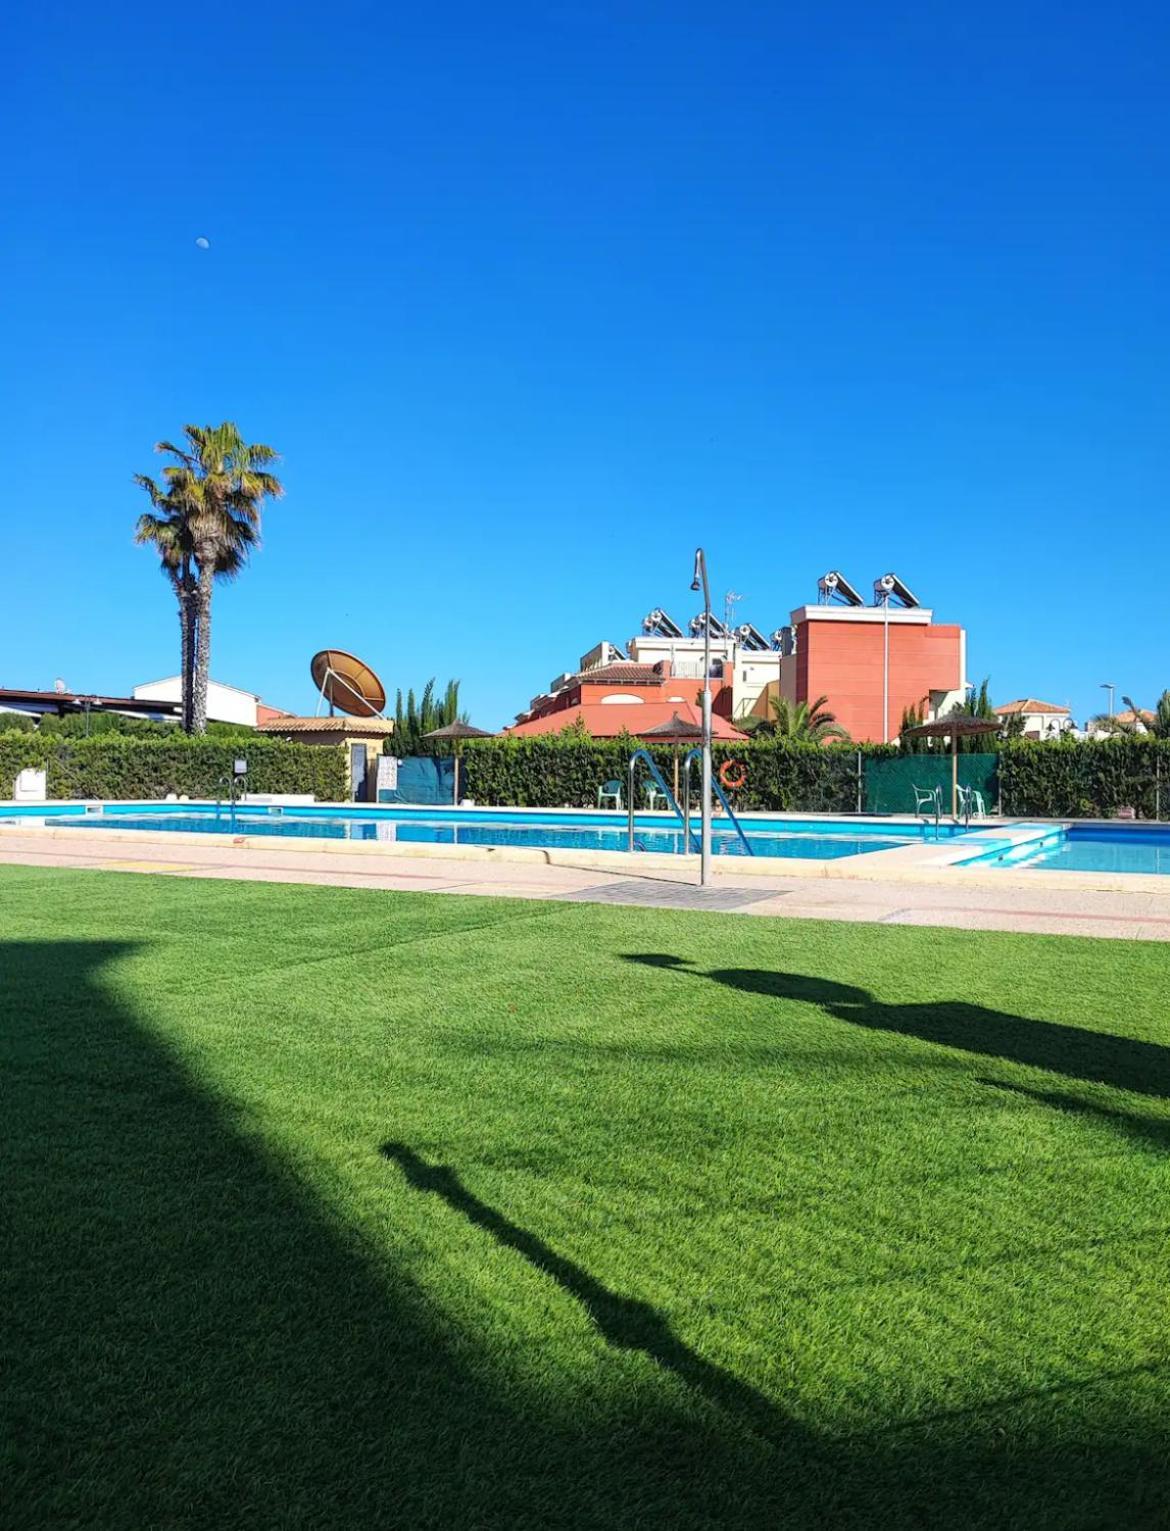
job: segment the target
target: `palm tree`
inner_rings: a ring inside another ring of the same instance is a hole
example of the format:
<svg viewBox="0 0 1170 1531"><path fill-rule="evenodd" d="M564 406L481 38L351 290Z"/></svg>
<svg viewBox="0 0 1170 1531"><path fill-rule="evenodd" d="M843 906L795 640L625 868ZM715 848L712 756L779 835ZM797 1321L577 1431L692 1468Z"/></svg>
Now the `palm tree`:
<svg viewBox="0 0 1170 1531"><path fill-rule="evenodd" d="M251 549L259 543L261 504L283 496L283 486L270 469L278 455L267 445L246 443L232 421L216 426L185 425L183 446L163 440L155 450L175 459L163 469L163 491L143 477L138 478L164 516L140 521L140 540L155 543L164 558L178 559L178 576L185 598L184 655L186 725L193 733L205 732L210 661L212 595L215 578L231 578L241 570Z"/></svg>
<svg viewBox="0 0 1170 1531"><path fill-rule="evenodd" d="M783 696L772 696L769 701L771 716L758 722L751 731L760 736L768 735L787 738L793 741L819 744L834 740L847 740L849 736L846 730L836 723L835 715L828 709L828 696L822 695L813 700L796 703ZM742 719L741 723L750 725L750 719Z"/></svg>
<svg viewBox="0 0 1170 1531"><path fill-rule="evenodd" d="M1170 738L1170 691L1164 690L1152 712L1140 708L1131 696L1123 695L1123 700L1128 710L1127 715L1099 714L1091 720L1098 732L1120 735L1138 735L1143 734L1162 739Z"/></svg>
<svg viewBox="0 0 1170 1531"><path fill-rule="evenodd" d="M141 514L135 532L135 542L155 547L159 557L161 571L171 584L177 599L181 632L181 726L186 731L190 730L191 679L194 650L195 581L189 523L181 497L163 492L149 476L136 474L133 479L149 496L153 510Z"/></svg>

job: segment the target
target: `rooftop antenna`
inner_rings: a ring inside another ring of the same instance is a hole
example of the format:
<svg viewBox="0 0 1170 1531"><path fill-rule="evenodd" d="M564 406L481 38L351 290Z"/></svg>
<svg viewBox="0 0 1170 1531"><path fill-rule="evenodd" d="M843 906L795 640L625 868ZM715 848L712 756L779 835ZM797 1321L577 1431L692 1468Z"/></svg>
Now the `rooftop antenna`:
<svg viewBox="0 0 1170 1531"><path fill-rule="evenodd" d="M727 590L724 599L724 627L730 631L733 625L734 611L734 606L742 600L743 596L733 590Z"/></svg>

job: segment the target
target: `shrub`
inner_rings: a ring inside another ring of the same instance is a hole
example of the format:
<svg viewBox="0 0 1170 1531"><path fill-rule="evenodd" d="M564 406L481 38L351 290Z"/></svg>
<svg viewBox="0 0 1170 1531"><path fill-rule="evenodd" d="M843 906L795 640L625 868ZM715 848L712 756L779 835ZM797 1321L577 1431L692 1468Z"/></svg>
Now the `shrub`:
<svg viewBox="0 0 1170 1531"><path fill-rule="evenodd" d="M247 790L270 793L312 793L324 801L339 801L347 796L347 765L344 747L303 745L249 734L244 740L192 738L172 730L163 738L105 734L74 740L39 733L0 734L0 796L10 796L17 773L27 766L46 768L50 798L159 799L172 792L197 797L215 796L231 773L235 757L242 752L248 760Z"/></svg>
<svg viewBox="0 0 1170 1531"><path fill-rule="evenodd" d="M630 737L602 740L564 734L476 741L463 747L461 777L466 794L482 803L536 807L596 807L598 786L614 777L625 781L629 755L641 742ZM739 759L747 768L747 784L730 796L733 806L749 810L851 812L857 809L858 747L850 745L816 745L771 738L715 743L712 753L716 771L725 760ZM668 784L673 784L674 746L654 745L648 749ZM894 754L892 746L861 746L862 755Z"/></svg>
<svg viewBox="0 0 1170 1531"><path fill-rule="evenodd" d="M1143 818L1165 817L1170 810L1170 741L1135 735L1115 735L1103 739L1077 740L1066 737L1051 741L1008 740L1001 749L1000 766L1004 812L1016 816L1061 817L1111 817L1120 808L1133 806Z"/></svg>

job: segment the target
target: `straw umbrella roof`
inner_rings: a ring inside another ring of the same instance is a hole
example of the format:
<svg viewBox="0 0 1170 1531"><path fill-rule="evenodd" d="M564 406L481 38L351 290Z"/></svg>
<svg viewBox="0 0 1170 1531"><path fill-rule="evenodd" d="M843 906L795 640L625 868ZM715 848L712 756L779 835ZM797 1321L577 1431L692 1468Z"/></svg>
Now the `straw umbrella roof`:
<svg viewBox="0 0 1170 1531"><path fill-rule="evenodd" d="M440 739L459 740L495 737L491 733L457 719L453 722L429 732L422 736L429 739Z"/></svg>
<svg viewBox="0 0 1170 1531"><path fill-rule="evenodd" d="M998 721L962 716L943 718L904 729L903 736L910 737L949 737L955 739L966 736L995 734L1000 732L1002 724Z"/></svg>
<svg viewBox="0 0 1170 1531"><path fill-rule="evenodd" d="M701 739L703 734L701 725L682 719L676 709L670 720L641 732L639 736L643 738L665 741L677 741Z"/></svg>
<svg viewBox="0 0 1170 1531"><path fill-rule="evenodd" d="M1000 722L963 715L946 717L904 729L902 737L940 738L949 737L952 766L951 812L957 819L959 784L958 780L959 738L998 734L1002 726Z"/></svg>

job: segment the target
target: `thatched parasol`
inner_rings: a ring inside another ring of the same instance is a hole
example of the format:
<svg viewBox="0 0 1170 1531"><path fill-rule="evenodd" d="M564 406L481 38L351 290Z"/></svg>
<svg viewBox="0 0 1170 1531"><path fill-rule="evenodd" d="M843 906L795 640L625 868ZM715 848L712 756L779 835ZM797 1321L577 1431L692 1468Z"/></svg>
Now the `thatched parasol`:
<svg viewBox="0 0 1170 1531"><path fill-rule="evenodd" d="M679 748L685 742L695 743L702 740L703 732L700 725L682 719L676 709L670 720L639 733L638 737L655 742L668 742L674 744L673 759L673 779L675 802L679 800Z"/></svg>
<svg viewBox="0 0 1170 1531"><path fill-rule="evenodd" d="M453 722L423 735L425 739L441 739L453 742L454 767L453 806L459 806L459 745L462 740L495 737L490 732L482 730L458 719Z"/></svg>
<svg viewBox="0 0 1170 1531"><path fill-rule="evenodd" d="M903 737L938 738L950 737L952 758L952 797L951 814L958 819L958 767L959 739L963 737L998 734L1002 725L996 721L961 715L936 720L904 729Z"/></svg>

